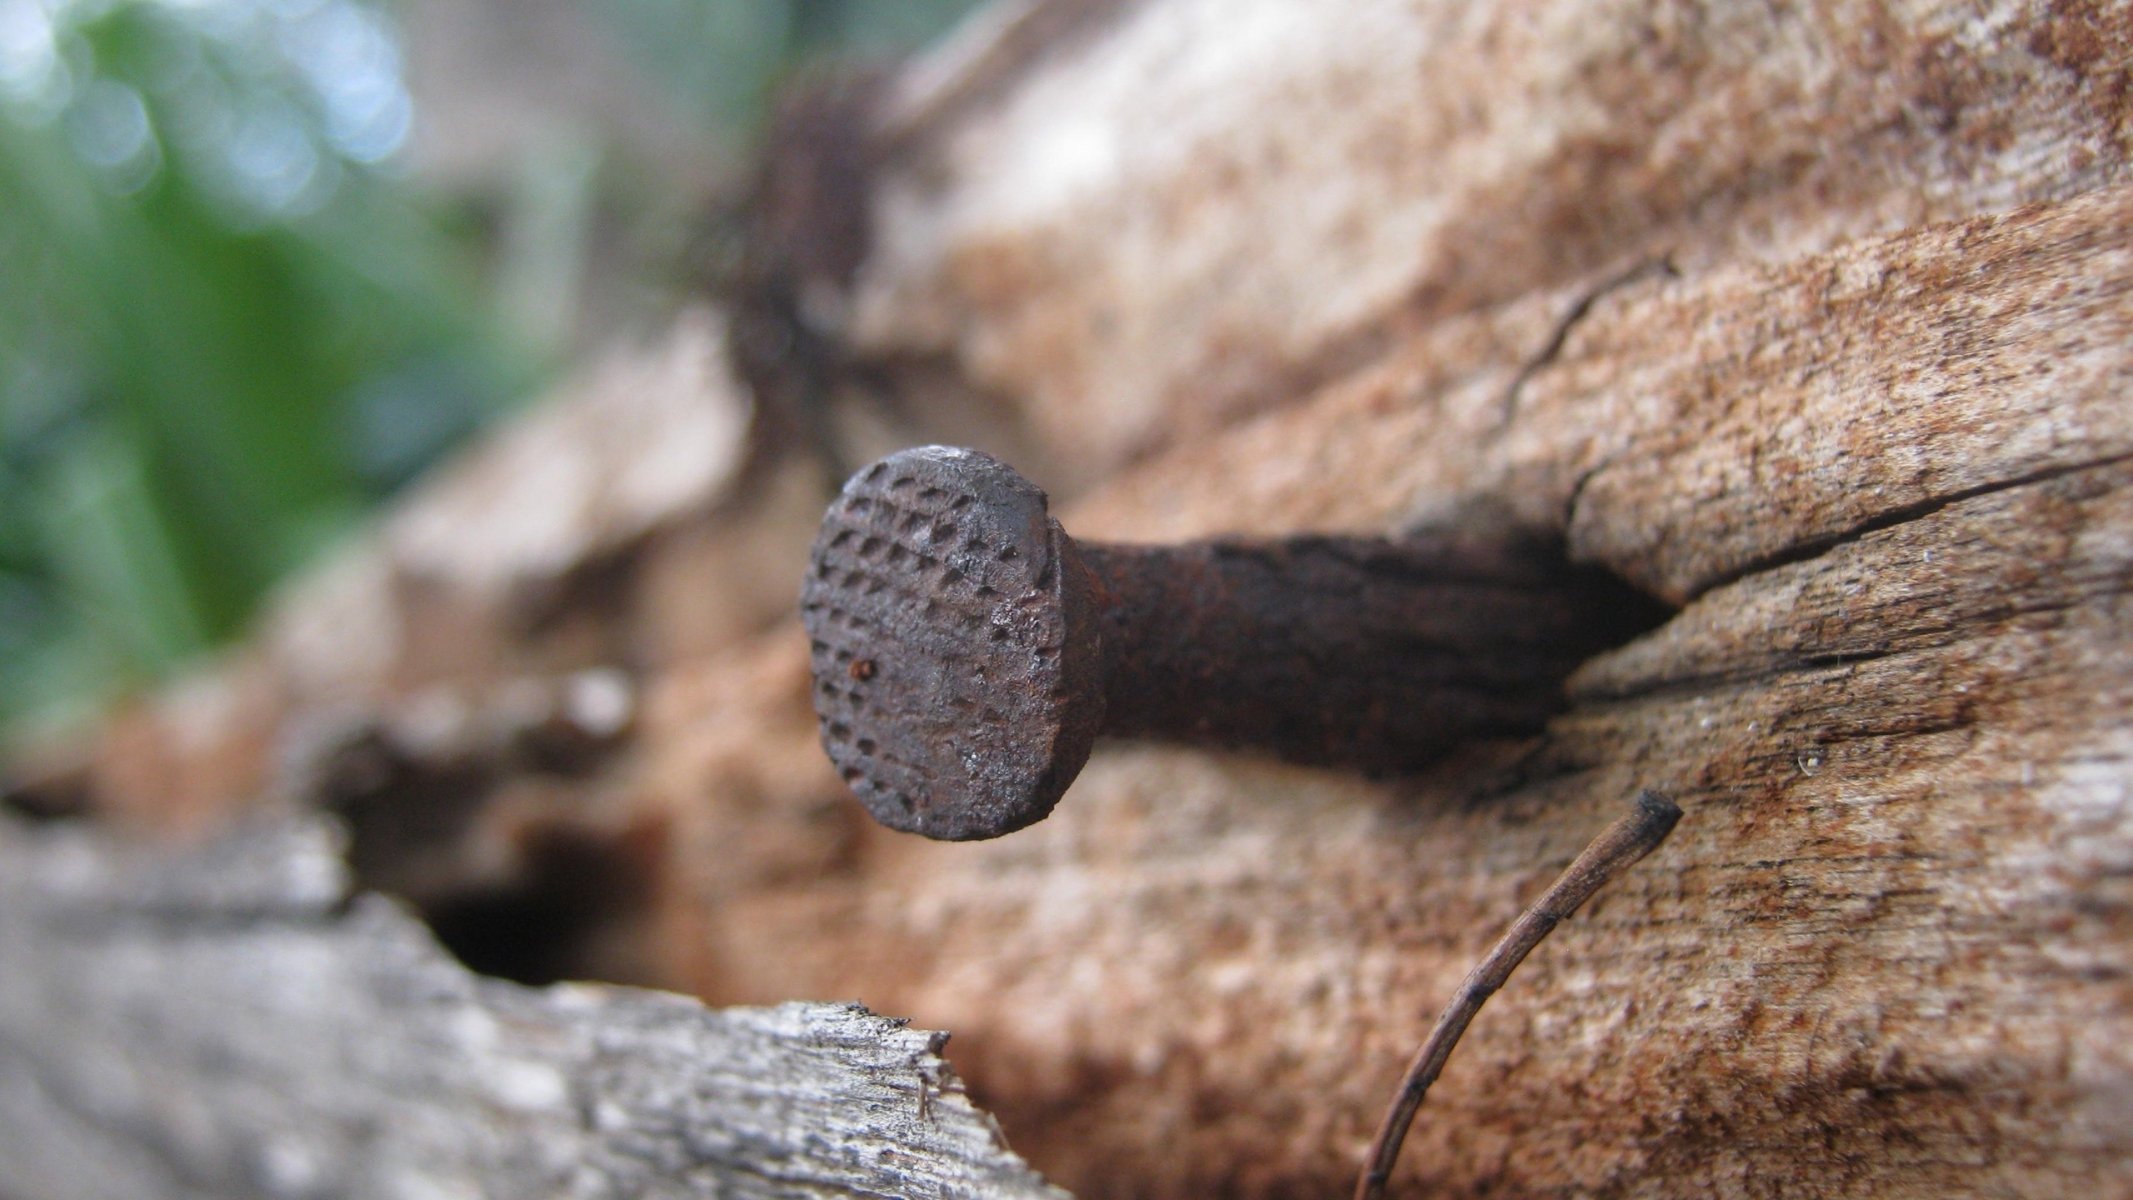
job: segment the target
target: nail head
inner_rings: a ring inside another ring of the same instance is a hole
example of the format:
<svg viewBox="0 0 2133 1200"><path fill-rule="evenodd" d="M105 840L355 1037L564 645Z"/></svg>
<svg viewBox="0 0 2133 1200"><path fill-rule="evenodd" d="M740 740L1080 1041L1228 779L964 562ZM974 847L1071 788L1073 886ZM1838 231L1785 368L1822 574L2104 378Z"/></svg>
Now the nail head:
<svg viewBox="0 0 2133 1200"><path fill-rule="evenodd" d="M814 689L824 749L863 804L884 825L950 841L1000 836L1045 817L1088 757L1102 719L1101 668L1089 574L1049 513L1045 493L1005 464L976 451L931 445L897 453L855 474L831 507L816 541L801 604L817 680L846 680Z"/></svg>

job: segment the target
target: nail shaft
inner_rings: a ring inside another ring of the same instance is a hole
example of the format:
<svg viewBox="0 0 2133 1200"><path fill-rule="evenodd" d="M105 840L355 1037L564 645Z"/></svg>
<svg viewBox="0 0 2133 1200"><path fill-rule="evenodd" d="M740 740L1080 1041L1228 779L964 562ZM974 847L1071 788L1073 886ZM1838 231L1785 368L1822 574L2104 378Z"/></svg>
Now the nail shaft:
<svg viewBox="0 0 2133 1200"><path fill-rule="evenodd" d="M1080 556L1095 580L1103 663L1103 734L1254 748L1288 760L1382 771L1412 770L1473 739L1530 732L1561 707L1560 679L1591 650L1592 591L1528 545L1424 536L1399 539L1310 536L1281 540L1225 540L1152 547L1079 543Z"/></svg>

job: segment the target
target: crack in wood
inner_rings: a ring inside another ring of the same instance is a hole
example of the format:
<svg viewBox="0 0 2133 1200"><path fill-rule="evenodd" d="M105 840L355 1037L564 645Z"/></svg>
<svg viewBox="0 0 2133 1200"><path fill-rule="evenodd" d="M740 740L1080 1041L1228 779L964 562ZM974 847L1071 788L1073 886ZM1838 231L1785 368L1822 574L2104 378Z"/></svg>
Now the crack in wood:
<svg viewBox="0 0 2133 1200"><path fill-rule="evenodd" d="M1655 274L1674 279L1681 278L1669 252L1643 258L1585 290L1554 324L1549 336L1540 349L1524 361L1506 388L1499 405L1500 412L1490 436L1499 436L1510 428L1519 412L1524 390L1532 379L1558 359L1573 331L1588 318L1596 305L1609 295Z"/></svg>
<svg viewBox="0 0 2133 1200"><path fill-rule="evenodd" d="M1713 578L1693 591L1690 601L1751 576L1818 558L1872 534L1935 515L1959 503L2133 461L2133 451L2047 467L2024 474L1985 483L1886 510L1875 517L1831 534L1806 540L1784 550L1748 562Z"/></svg>

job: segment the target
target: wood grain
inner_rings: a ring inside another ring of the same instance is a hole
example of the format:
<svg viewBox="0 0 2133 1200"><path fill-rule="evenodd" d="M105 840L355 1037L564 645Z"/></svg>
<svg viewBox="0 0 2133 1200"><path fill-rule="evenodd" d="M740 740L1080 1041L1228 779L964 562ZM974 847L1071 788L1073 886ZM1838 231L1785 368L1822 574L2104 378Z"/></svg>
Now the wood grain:
<svg viewBox="0 0 2133 1200"><path fill-rule="evenodd" d="M943 1038L844 1004L712 1011L682 997L586 984L534 990L470 975L400 908L379 896L349 897L337 838L320 822L259 822L186 855L156 854L75 831L0 825L0 1150L6 1195L20 1197L456 1196L819 1197L863 1195L1059 1197L1001 1145L996 1128L971 1106L938 1052Z"/></svg>
<svg viewBox="0 0 2133 1200"><path fill-rule="evenodd" d="M577 962L593 972L623 943L646 977L730 1005L846 996L950 1030L959 1073L1040 1171L1084 1195L1279 1197L1346 1191L1402 1064L1438 1006L1499 931L1640 786L1668 792L1687 812L1672 840L1542 948L1476 1023L1421 1114L1393 1192L1465 1196L2133 1196L2133 341L2133 16L2114 4L1849 0L1769 7L1678 2L1171 0L1031 0L894 79L848 352L897 391L897 414L868 414L867 437L996 449L1048 489L1075 537L1128 541L1518 526L1671 608L1659 628L1586 661L1542 735L1474 743L1441 765L1394 781L1156 743L1104 743L1052 818L1000 842L942 847L874 828L839 785L816 744L803 635L760 618L814 525L802 470L756 509L698 491L602 530L526 500L528 527L587 532L529 570L448 550L488 527L448 484L392 524L430 530L437 589L393 588L395 553L351 560L337 606L294 593L275 630L393 614L434 639L385 642L396 671L353 687L161 696L149 737L119 721L97 760L101 807L147 819L310 795L291 772L217 773L209 726L270 734L348 690L393 727L442 679L471 713L500 711L510 672L627 661L642 709L626 746L584 774L488 777L431 856L445 881L479 886L536 824L627 844L642 891ZM532 579L548 623L512 625L502 577ZM600 495L632 457L620 438L570 496ZM269 633L277 670L304 679L298 642Z"/></svg>
<svg viewBox="0 0 2133 1200"><path fill-rule="evenodd" d="M972 1085L1045 1171L1087 1194L1318 1194L1340 1188L1422 1019L1523 901L1636 786L1669 790L1689 810L1675 841L1544 950L1469 1034L1411 1144L1404 1185L1447 1194L2125 1195L2133 929L2127 808L2133 438L2127 406L2133 192L2106 190L1844 243L1799 258L1649 274L1599 297L1544 364L1531 361L1580 292L1556 292L1446 325L1298 401L1114 477L1062 513L1069 531L1128 540L1306 529L1391 533L1479 509L1563 532L1571 551L1684 606L1671 621L1576 675L1572 709L1537 740L1477 746L1449 765L1391 786L1154 746L1103 748L1050 821L996 845L942 849L836 825L833 782L749 773L765 746L803 753L805 715L763 693L805 686L789 646L767 645L740 670L756 682L746 706L694 707L677 679L650 784L682 812L684 858L716 862L678 920L707 994L737 999L851 989L952 1025ZM761 875L718 846L805 843L807 827L848 847L816 875Z"/></svg>

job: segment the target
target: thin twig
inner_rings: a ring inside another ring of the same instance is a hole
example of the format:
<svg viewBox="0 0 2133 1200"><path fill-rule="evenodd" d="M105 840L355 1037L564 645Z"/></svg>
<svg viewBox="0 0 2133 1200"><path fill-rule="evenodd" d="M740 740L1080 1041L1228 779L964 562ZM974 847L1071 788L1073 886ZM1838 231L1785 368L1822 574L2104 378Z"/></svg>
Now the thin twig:
<svg viewBox="0 0 2133 1200"><path fill-rule="evenodd" d="M1418 1051L1376 1135L1355 1192L1355 1200L1381 1200L1410 1125L1427 1092L1477 1011L1542 940L1607 882L1663 843L1682 814L1678 806L1657 792L1644 790L1636 797L1634 810L1604 829L1511 928L1466 979Z"/></svg>

